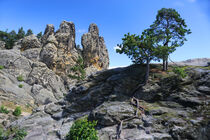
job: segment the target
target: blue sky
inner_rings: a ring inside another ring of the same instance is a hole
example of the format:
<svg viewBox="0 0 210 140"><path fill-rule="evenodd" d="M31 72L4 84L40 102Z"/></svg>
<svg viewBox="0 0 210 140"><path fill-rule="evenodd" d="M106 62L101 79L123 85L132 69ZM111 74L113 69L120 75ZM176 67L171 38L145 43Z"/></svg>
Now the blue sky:
<svg viewBox="0 0 210 140"><path fill-rule="evenodd" d="M121 42L123 35L129 32L132 33L139 34L153 23L158 10L162 8L175 8L181 15L181 17L185 19L188 26L193 33L187 37L188 41L186 43L170 56L172 60L177 61L185 60L191 58L210 57L210 0L0 0L0 30L10 30L14 29L17 31L19 27L23 26L25 30L31 28L36 33L43 32L47 24L54 24L56 31L63 20L72 21L75 23L77 35L76 38L76 43L80 45L81 39L81 35L87 31L90 23L96 23L98 26L100 31L100 35L104 37L109 52L110 60L110 67L123 66L131 64L131 62L127 56L118 54L115 52L114 47Z"/></svg>

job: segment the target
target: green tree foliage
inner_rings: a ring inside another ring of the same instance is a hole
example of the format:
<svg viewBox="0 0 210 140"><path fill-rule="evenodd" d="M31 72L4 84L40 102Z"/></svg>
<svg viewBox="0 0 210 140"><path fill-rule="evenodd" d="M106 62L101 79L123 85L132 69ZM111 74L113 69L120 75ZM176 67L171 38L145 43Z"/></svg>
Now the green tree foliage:
<svg viewBox="0 0 210 140"><path fill-rule="evenodd" d="M33 31L30 29L28 29L26 35L24 36L28 36L33 34Z"/></svg>
<svg viewBox="0 0 210 140"><path fill-rule="evenodd" d="M41 39L42 35L42 32L41 32L37 34L37 38L40 39Z"/></svg>
<svg viewBox="0 0 210 140"><path fill-rule="evenodd" d="M157 53L156 44L157 39L154 35L154 34L153 30L149 29L148 29L144 31L141 36L138 36L134 34L130 35L129 33L124 35L124 38L122 38L122 44L118 45L119 49L115 50L118 51L116 52L121 54L123 53L127 55L133 62L139 64L146 63L146 67L145 84L148 82L149 72L149 64L151 61L152 60L157 60L157 57L154 55Z"/></svg>
<svg viewBox="0 0 210 140"><path fill-rule="evenodd" d="M154 31L158 39L159 48L158 49L158 57L162 59L163 61L163 70L167 70L168 66L168 58L169 54L173 53L176 49L176 47L182 46L187 39L186 40L186 35L191 33L190 29L187 29L187 26L184 19L182 19L180 15L175 9L169 8L162 8L162 9L158 11L155 22L151 25L151 27Z"/></svg>
<svg viewBox="0 0 210 140"><path fill-rule="evenodd" d="M5 49L12 49L12 47L14 44L14 43L17 39L17 35L15 31L13 29L12 31L8 33L7 31L3 32L5 31L0 31L0 40L5 42L6 43L5 47L7 48Z"/></svg>
<svg viewBox="0 0 210 140"><path fill-rule="evenodd" d="M21 38L25 37L25 32L22 26L18 31L17 38L17 39L21 39Z"/></svg>
<svg viewBox="0 0 210 140"><path fill-rule="evenodd" d="M97 135L97 130L95 130L95 127L97 123L96 121L91 122L87 120L87 118L83 119L81 119L76 121L72 126L70 129L70 130L66 137L66 140L97 140L99 139Z"/></svg>
<svg viewBox="0 0 210 140"><path fill-rule="evenodd" d="M22 112L21 109L21 107L19 106L17 107L16 107L13 113L14 116L20 116Z"/></svg>

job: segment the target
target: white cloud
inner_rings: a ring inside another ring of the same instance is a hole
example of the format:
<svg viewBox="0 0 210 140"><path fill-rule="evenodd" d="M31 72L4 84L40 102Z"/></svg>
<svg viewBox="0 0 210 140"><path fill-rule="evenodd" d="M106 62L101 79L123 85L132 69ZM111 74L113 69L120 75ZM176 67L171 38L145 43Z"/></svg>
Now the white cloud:
<svg viewBox="0 0 210 140"><path fill-rule="evenodd" d="M84 29L78 29L77 32L80 33L85 33L87 31Z"/></svg>
<svg viewBox="0 0 210 140"><path fill-rule="evenodd" d="M108 69L112 69L119 68L127 67L128 65L124 66L113 66L108 68Z"/></svg>
<svg viewBox="0 0 210 140"><path fill-rule="evenodd" d="M121 49L120 48L119 46L115 46L113 49L116 51L117 49Z"/></svg>

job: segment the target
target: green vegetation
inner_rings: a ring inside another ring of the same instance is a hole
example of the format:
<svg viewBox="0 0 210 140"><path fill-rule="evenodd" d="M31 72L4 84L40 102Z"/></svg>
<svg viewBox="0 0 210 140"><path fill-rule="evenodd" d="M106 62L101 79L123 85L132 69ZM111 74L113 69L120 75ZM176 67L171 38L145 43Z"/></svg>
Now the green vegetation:
<svg viewBox="0 0 210 140"><path fill-rule="evenodd" d="M20 116L22 112L21 109L21 107L19 106L17 107L16 107L13 113L14 116Z"/></svg>
<svg viewBox="0 0 210 140"><path fill-rule="evenodd" d="M130 33L124 35L124 38L122 38L123 42L122 44L118 45L119 49L115 50L118 51L116 52L121 54L123 53L127 55L133 62L138 64L138 63L142 64L142 63L146 62L147 66L145 78L145 83L149 82L148 81L149 73L149 64L152 60L156 60L159 59L155 56L157 49L156 51L155 43L157 40L157 39L154 35L153 31L149 29L148 29L144 31L141 36L136 36L135 34L131 35L130 34Z"/></svg>
<svg viewBox="0 0 210 140"><path fill-rule="evenodd" d="M88 118L84 118L84 119L77 120L72 126L70 129L70 130L66 137L66 140L97 140L99 139L97 135L97 131L94 127L96 126L97 122L95 121L91 122L86 119Z"/></svg>
<svg viewBox="0 0 210 140"><path fill-rule="evenodd" d="M118 45L119 49L116 50L116 52L121 54L123 53L127 55L134 63L141 64L146 63L147 68L146 66L145 85L148 81L149 73L149 69L150 69L149 65L152 60L155 61L162 59L163 61L163 69L164 71L168 70L168 56L176 50L176 47L182 46L186 40L185 36L191 33L189 28L188 30L186 25L184 19L181 18L178 12L174 9L168 8L170 9L162 8L162 9L158 11L155 22L139 36L135 34L131 34L130 36L130 33L124 35L124 38L122 38L122 44Z"/></svg>
<svg viewBox="0 0 210 140"><path fill-rule="evenodd" d="M22 75L21 75L17 77L17 80L20 82L24 81L24 79Z"/></svg>
<svg viewBox="0 0 210 140"><path fill-rule="evenodd" d="M4 66L0 65L0 70L4 69Z"/></svg>
<svg viewBox="0 0 210 140"><path fill-rule="evenodd" d="M74 75L69 74L68 76L73 79L81 80L85 79L86 73L84 69L85 68L83 60L80 56L77 61L75 66L70 69L76 74Z"/></svg>
<svg viewBox="0 0 210 140"><path fill-rule="evenodd" d="M33 34L33 31L30 29L28 29L26 35L24 36L28 36Z"/></svg>
<svg viewBox="0 0 210 140"><path fill-rule="evenodd" d="M2 104L0 108L0 113L3 113L8 114L10 112L6 109L8 108L5 108Z"/></svg>
<svg viewBox="0 0 210 140"><path fill-rule="evenodd" d="M42 35L42 32L41 32L37 34L37 38L40 39L41 39Z"/></svg>
<svg viewBox="0 0 210 140"><path fill-rule="evenodd" d="M18 29L18 33L17 34L15 30L13 30L10 32L7 31L9 30L4 31L0 31L0 40L5 42L6 43L5 46L6 49L12 49L14 45L14 43L20 39L24 38L26 36L32 35L33 33L34 32L30 29L29 28L25 34L25 32L23 28L24 27L22 27ZM41 32L37 34L37 38L41 38L42 36L42 32Z"/></svg>
<svg viewBox="0 0 210 140"><path fill-rule="evenodd" d="M158 39L157 43L159 52L158 50L157 56L163 60L163 69L165 72L168 68L168 58L169 54L173 53L176 49L176 47L179 47L185 44L183 43L188 40L186 38L185 36L191 33L190 29L187 29L187 26L184 19L182 19L180 15L175 9L169 8L161 8L163 9L159 10L155 21L150 27L154 32Z"/></svg>
<svg viewBox="0 0 210 140"><path fill-rule="evenodd" d="M181 78L185 78L187 75L185 71L184 70L186 69L179 67L173 67L173 72L179 76Z"/></svg>
<svg viewBox="0 0 210 140"><path fill-rule="evenodd" d="M25 130L21 129L20 129L16 131L14 136L13 140L23 140L24 138L27 134L27 132Z"/></svg>
<svg viewBox="0 0 210 140"><path fill-rule="evenodd" d="M23 84L19 84L18 87L21 88L23 87Z"/></svg>
<svg viewBox="0 0 210 140"><path fill-rule="evenodd" d="M0 140L6 140L10 139L15 140L23 140L24 138L27 134L27 132L23 129L11 128L13 129L4 130L4 129L0 127Z"/></svg>

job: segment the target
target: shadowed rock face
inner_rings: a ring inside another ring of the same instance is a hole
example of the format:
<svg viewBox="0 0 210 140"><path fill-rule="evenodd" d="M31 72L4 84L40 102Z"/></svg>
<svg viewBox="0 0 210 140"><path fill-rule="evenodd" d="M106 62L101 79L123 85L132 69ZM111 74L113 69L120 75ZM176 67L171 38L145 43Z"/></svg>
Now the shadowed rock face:
<svg viewBox="0 0 210 140"><path fill-rule="evenodd" d="M75 120L87 114L89 120L97 120L98 124L97 128L100 140L117 140L117 133L124 140L154 140L184 140L209 140L210 136L210 118L209 114L210 108L210 71L203 69L187 69L188 75L185 79L181 79L176 75L170 73L166 76L162 75L163 77L154 79L150 78L149 84L137 90L135 97L142 108L137 109L137 101L132 99L132 91L136 88L139 83L143 82L145 67L134 65L129 67L113 69L96 73L81 83L77 84L64 99L57 102L48 104L36 109L32 115L22 118L17 121L12 123L12 126L19 126L20 128L24 128L29 132L25 140L38 139L43 139L64 140L67 133ZM122 120L121 134L117 132L118 129Z"/></svg>

